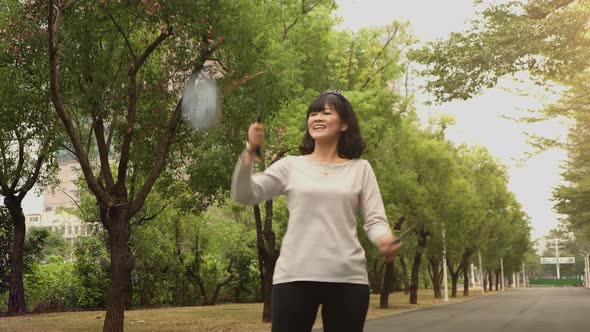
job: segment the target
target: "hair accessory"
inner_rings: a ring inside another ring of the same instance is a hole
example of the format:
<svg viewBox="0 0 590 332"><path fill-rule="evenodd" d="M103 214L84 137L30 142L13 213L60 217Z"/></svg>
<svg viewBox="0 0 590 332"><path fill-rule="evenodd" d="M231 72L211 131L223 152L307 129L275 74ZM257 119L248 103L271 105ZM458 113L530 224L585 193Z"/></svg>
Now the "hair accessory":
<svg viewBox="0 0 590 332"><path fill-rule="evenodd" d="M347 99L340 91L336 90L330 90L323 93L324 94L332 94L342 98L345 100L347 100Z"/></svg>

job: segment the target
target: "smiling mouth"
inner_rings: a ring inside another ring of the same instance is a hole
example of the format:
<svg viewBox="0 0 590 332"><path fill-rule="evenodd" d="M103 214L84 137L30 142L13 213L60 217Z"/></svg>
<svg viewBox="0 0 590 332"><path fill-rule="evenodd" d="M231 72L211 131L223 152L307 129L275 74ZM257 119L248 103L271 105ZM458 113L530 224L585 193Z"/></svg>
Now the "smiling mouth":
<svg viewBox="0 0 590 332"><path fill-rule="evenodd" d="M322 125L317 125L313 126L313 129L316 130L322 129L326 129L326 126Z"/></svg>

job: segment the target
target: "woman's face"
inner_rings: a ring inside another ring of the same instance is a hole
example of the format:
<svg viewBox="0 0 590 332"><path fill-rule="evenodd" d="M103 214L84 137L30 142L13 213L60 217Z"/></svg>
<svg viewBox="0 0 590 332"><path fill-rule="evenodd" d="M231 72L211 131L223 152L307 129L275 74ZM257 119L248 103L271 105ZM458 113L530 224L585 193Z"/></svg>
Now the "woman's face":
<svg viewBox="0 0 590 332"><path fill-rule="evenodd" d="M307 122L308 130L312 138L316 141L329 141L337 139L342 131L347 130L347 125L343 123L338 112L329 104L325 104L323 109L319 112L314 112L310 113Z"/></svg>

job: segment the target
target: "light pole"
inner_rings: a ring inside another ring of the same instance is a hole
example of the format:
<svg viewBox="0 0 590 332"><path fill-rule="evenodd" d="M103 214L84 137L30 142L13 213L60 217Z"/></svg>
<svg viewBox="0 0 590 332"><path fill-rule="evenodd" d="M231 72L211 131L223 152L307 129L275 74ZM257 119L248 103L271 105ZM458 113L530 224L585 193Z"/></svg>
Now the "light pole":
<svg viewBox="0 0 590 332"><path fill-rule="evenodd" d="M471 288L475 288L475 265L474 267L472 262L470 265L471 269Z"/></svg>
<svg viewBox="0 0 590 332"><path fill-rule="evenodd" d="M555 243L556 259L556 265L557 279L560 279L560 274L559 257L559 252L558 239L556 238L554 239Z"/></svg>
<svg viewBox="0 0 590 332"><path fill-rule="evenodd" d="M443 245L443 255L442 259L443 269L443 275L444 295L444 302L448 302L448 289L447 270L446 253L445 232L445 224L443 223L442 235Z"/></svg>
<svg viewBox="0 0 590 332"><path fill-rule="evenodd" d="M478 251L478 257L479 261L480 283L482 294L482 296L485 292L484 281L483 268L481 255L481 251Z"/></svg>
<svg viewBox="0 0 590 332"><path fill-rule="evenodd" d="M504 273L503 258L500 258L501 270L501 290L504 291Z"/></svg>
<svg viewBox="0 0 590 332"><path fill-rule="evenodd" d="M586 288L590 288L590 256L585 252L583 252L584 260L584 285Z"/></svg>
<svg viewBox="0 0 590 332"><path fill-rule="evenodd" d="M559 254L559 246L560 242L564 241L557 238L547 238L548 241L553 241L555 249L556 261L556 271L557 279L560 279L560 273Z"/></svg>

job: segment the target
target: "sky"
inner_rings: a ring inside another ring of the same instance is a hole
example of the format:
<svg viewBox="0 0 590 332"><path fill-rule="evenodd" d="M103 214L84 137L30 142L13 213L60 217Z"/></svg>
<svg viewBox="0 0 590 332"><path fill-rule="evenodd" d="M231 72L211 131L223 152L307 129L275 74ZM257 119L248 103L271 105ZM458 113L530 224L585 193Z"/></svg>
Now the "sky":
<svg viewBox="0 0 590 332"><path fill-rule="evenodd" d="M447 129L447 137L457 143L485 146L509 168L509 189L516 194L518 200L531 218L533 228L532 235L536 240L558 224L558 216L552 211L551 192L553 187L560 183L559 164L566 157L563 150L549 150L523 163L519 162L531 148L527 145L524 131L552 137L565 134L565 127L555 121L541 123L533 126L527 125L503 118L502 115L516 116L524 109L537 109L547 102L552 100L545 92L533 89L533 85L526 81L526 77L520 77L521 82L517 83L509 79L503 80L501 86L505 87L531 90L530 96L518 96L501 88L489 89L481 95L466 101L451 102L440 105L425 106L422 102L428 100L428 94L418 94L418 111L423 120L442 113L452 115L456 120L456 125ZM424 42L446 37L451 32L461 31L468 26L467 21L475 17L476 9L473 5L473 0L336 0L339 7L336 14L343 19L340 28L355 30L369 26L382 26L396 20L410 22L415 36ZM42 199L34 195L28 195L23 204L25 213L37 213L41 211Z"/></svg>
<svg viewBox="0 0 590 332"><path fill-rule="evenodd" d="M552 209L554 204L551 200L553 188L561 182L559 164L567 157L564 151L555 149L544 152L531 159L522 161L527 151L533 150L526 142L527 138L525 132L551 137L565 136L567 127L556 120L530 125L507 119L501 116L517 117L525 114L524 110L541 108L543 104L553 101L557 98L534 86L527 78L526 74L522 74L517 77L502 79L498 88L488 89L478 96L466 101L459 101L429 106L424 103L430 97L425 93L417 93L417 106L420 117L424 120L442 114L448 114L455 118L456 124L447 130L447 138L457 143L464 143L470 145L483 145L504 164L508 166L510 179L509 190L513 192L531 219L533 239L537 239L558 225L558 217ZM370 26L382 26L390 23L394 20L410 22L414 35L422 42L431 41L448 36L449 32L460 32L469 26L468 20L476 18L476 9L472 0L414 0L410 1L392 0L337 0L338 7L337 14L343 19L340 28L354 30ZM511 92L516 90L528 92L525 96ZM415 87L421 86L419 81Z"/></svg>

